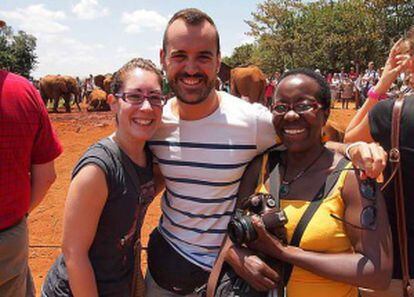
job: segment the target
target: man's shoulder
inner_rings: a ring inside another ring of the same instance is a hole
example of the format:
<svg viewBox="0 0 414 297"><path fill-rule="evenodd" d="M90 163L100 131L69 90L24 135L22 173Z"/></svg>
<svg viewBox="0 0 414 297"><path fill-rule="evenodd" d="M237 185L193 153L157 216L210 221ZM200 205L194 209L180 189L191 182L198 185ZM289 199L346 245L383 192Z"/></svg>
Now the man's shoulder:
<svg viewBox="0 0 414 297"><path fill-rule="evenodd" d="M0 80L5 87L12 85L15 90L16 88L17 87L29 87L33 85L25 78L24 77L14 73L2 70L0 70Z"/></svg>
<svg viewBox="0 0 414 297"><path fill-rule="evenodd" d="M0 97L9 98L4 102L8 107L3 110L3 112L15 112L21 108L28 110L33 110L37 112L39 111L39 108L43 102L41 102L40 96L35 88L32 83L25 78L19 75L1 70L0 75L0 84L2 87L0 91ZM19 109L17 109L12 106L19 106Z"/></svg>
<svg viewBox="0 0 414 297"><path fill-rule="evenodd" d="M249 114L250 116L253 114L257 114L270 113L270 111L263 105L259 103L250 103L238 97L237 97L225 92L220 92L221 100L221 106L223 107L223 111L226 112L237 113L237 111L239 111L244 114L245 113Z"/></svg>

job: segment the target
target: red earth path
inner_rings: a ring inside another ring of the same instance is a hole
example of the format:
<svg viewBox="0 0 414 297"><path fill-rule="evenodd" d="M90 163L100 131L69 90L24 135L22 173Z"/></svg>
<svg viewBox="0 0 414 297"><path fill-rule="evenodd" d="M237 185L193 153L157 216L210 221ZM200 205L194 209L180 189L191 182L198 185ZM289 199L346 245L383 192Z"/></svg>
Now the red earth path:
<svg viewBox="0 0 414 297"><path fill-rule="evenodd" d="M70 180L71 170L84 151L92 144L98 140L112 133L115 128L114 119L112 113L97 113L73 112L70 114L49 114L53 125L64 148L64 152L56 161L57 179L49 191L43 202L29 217L30 243L29 263L31 268L38 295L39 295L41 285L45 277L48 270L57 256L60 252L60 248L62 229L62 221L65 199ZM157 225L160 214L160 200L158 196L157 198L151 205L149 209L142 229L143 245L146 246L149 234L153 228ZM340 110L334 109L331 114L331 119L339 124L340 126L345 127L355 113L355 110ZM142 261L143 272L146 268L146 255L143 251L143 263Z"/></svg>

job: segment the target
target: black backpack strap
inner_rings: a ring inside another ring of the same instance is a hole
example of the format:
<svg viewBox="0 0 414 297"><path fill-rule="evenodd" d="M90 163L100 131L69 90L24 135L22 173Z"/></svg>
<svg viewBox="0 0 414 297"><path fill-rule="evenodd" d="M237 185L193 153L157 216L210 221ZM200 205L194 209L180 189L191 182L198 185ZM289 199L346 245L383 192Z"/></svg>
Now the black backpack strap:
<svg viewBox="0 0 414 297"><path fill-rule="evenodd" d="M331 191L335 185L342 171L349 162L346 158L342 158L338 163L336 167L332 173L328 175L327 179L313 199L308 207L305 211L296 227L289 245L298 247L305 230L313 216L316 212L324 200ZM289 263L285 263L284 268L284 284L287 285L291 275L294 266Z"/></svg>
<svg viewBox="0 0 414 297"><path fill-rule="evenodd" d="M129 176L135 187L138 197L140 197L140 191L141 193L140 187L139 178L137 173L131 160L121 149L114 141L109 138L105 138L101 140L100 139L99 143L113 153L118 159L122 165ZM139 202L141 202L141 197L140 200Z"/></svg>
<svg viewBox="0 0 414 297"><path fill-rule="evenodd" d="M271 181L269 184L269 191L272 196L279 202L279 193L280 185L281 181L279 171L279 163L275 165L269 176L269 180ZM278 202L278 207L280 207L279 204Z"/></svg>
<svg viewBox="0 0 414 297"><path fill-rule="evenodd" d="M281 160L280 155L281 151L274 151L269 153L268 160L268 166L267 171L270 172L269 177L269 189L270 194L273 196L276 202L278 208L279 207L280 208L279 190L281 181L279 171L279 165Z"/></svg>

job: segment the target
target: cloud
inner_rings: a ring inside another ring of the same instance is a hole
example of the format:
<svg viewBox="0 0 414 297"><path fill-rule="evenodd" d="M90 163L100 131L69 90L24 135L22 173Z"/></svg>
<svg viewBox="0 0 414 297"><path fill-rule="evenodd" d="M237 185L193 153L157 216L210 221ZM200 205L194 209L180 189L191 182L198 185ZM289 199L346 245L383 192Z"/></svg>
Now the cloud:
<svg viewBox="0 0 414 297"><path fill-rule="evenodd" d="M168 21L165 17L158 13L159 12L149 10L141 9L142 10L137 10L131 13L124 12L121 19L121 22L126 25L125 31L128 33L140 33L144 28L153 30L158 31L162 31L165 27Z"/></svg>
<svg viewBox="0 0 414 297"><path fill-rule="evenodd" d="M81 0L79 3L74 6L72 10L78 18L86 20L90 20L105 16L109 14L109 12L108 8L99 6L98 0Z"/></svg>
<svg viewBox="0 0 414 297"><path fill-rule="evenodd" d="M54 11L46 9L43 4L37 4L35 5L31 5L25 8L17 8L12 11L0 11L0 15L7 20L13 20L18 22L21 29L36 36L44 34L58 34L69 30L70 28L58 22L61 20L65 20L67 15L62 11Z"/></svg>
<svg viewBox="0 0 414 297"><path fill-rule="evenodd" d="M117 58L121 61L125 61L125 63L133 58L139 57L141 56L139 52L138 51L126 49L124 46L119 46L118 48L117 46L115 57Z"/></svg>

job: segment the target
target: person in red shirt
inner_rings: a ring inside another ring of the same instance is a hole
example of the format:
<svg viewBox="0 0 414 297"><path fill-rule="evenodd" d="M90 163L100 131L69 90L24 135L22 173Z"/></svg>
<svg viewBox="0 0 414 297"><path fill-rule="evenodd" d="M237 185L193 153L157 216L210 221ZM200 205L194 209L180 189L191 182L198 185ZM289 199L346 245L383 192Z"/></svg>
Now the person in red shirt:
<svg viewBox="0 0 414 297"><path fill-rule="evenodd" d="M350 66L349 78L353 81L355 82L358 78L359 74L356 70L355 72L355 68L352 66L351 68Z"/></svg>
<svg viewBox="0 0 414 297"><path fill-rule="evenodd" d="M272 102L271 103L273 95L273 94L279 78L281 74L279 73L281 72L276 71L271 77L268 82L265 89L265 94L266 106L270 106Z"/></svg>
<svg viewBox="0 0 414 297"><path fill-rule="evenodd" d="M62 147L53 130L46 109L38 92L32 84L24 78L15 74L0 69L0 297L15 297L34 296L34 289L28 265L28 237L26 217L42 200L56 177L54 166L54 160L62 153Z"/></svg>

